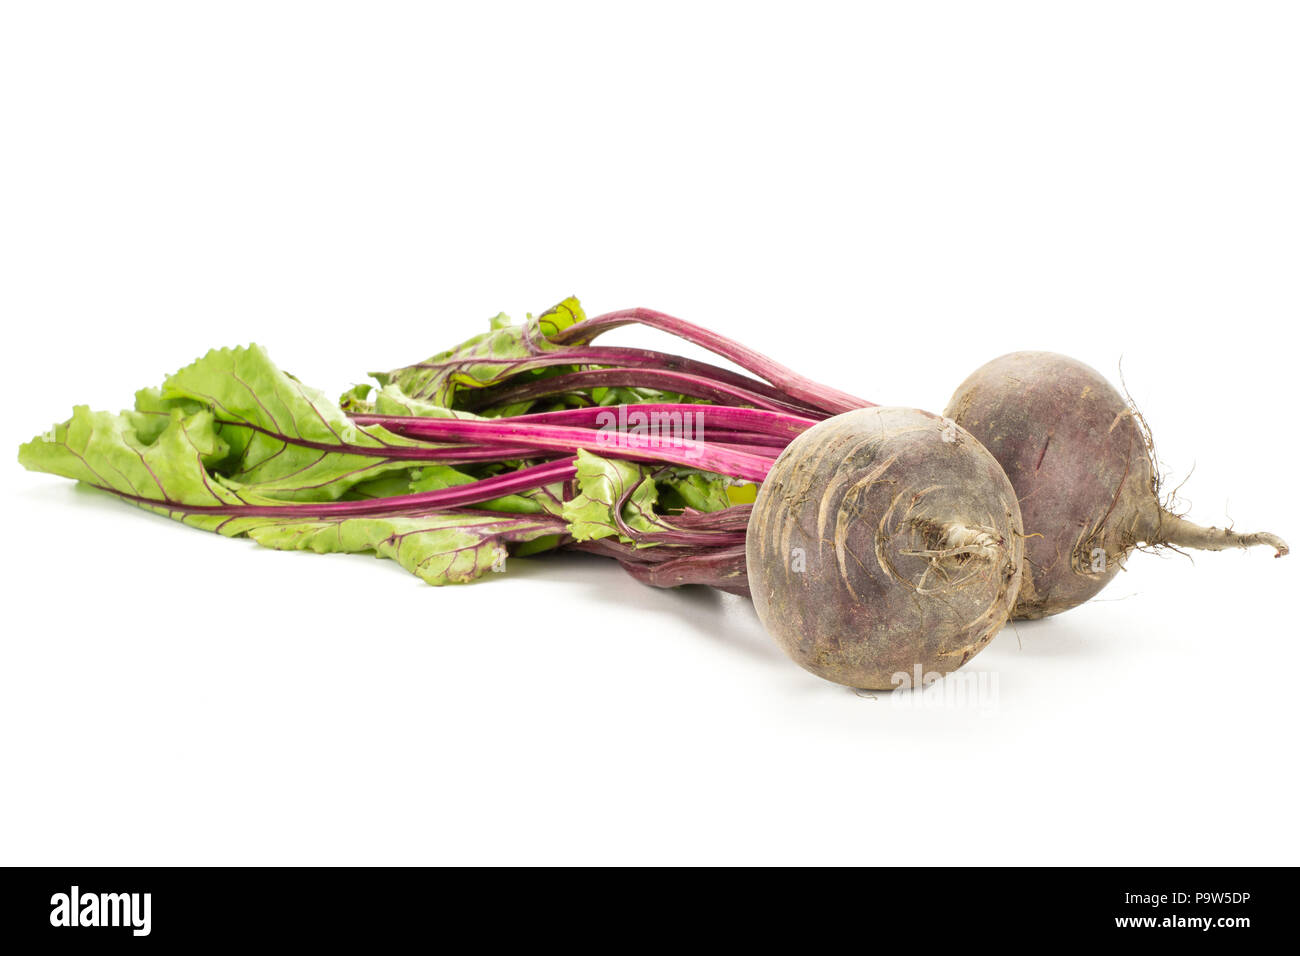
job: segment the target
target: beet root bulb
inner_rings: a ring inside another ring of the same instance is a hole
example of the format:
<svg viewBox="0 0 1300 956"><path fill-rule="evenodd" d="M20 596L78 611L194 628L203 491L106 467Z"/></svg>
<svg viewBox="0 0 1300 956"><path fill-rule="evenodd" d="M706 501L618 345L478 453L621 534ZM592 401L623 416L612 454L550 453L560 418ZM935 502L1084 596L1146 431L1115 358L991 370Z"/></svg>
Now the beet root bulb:
<svg viewBox="0 0 1300 956"><path fill-rule="evenodd" d="M1040 618L1065 611L1089 600L1114 578L1134 549L1167 547L1212 550L1268 545L1281 557L1289 551L1285 541L1270 533L1246 534L1194 524L1162 507L1158 476L1145 423L1120 393L1095 370L1069 357L1049 352L1018 352L1002 356L977 369L957 390L944 413L976 437L1001 464L1017 493L1026 535L1024 581L1012 616L1021 619Z"/></svg>
<svg viewBox="0 0 1300 956"><path fill-rule="evenodd" d="M822 422L800 435L783 451L760 488L749 523L746 551L749 584L756 610L766 629L798 664L826 679L857 688L889 689L911 679L919 665L924 679L954 671L985 647L1007 620L1019 587L1023 554L1022 526L1014 490L995 459L963 429L939 416L912 409L871 407L843 414Z"/></svg>

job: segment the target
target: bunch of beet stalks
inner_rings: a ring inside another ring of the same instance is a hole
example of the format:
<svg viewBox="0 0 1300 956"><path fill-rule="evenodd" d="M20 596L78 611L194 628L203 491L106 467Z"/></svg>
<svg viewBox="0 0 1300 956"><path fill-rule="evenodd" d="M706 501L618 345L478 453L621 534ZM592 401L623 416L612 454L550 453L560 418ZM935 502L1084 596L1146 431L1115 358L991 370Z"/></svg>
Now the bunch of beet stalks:
<svg viewBox="0 0 1300 956"><path fill-rule="evenodd" d="M406 437L456 445L446 450L451 463L550 458L545 463L449 489L408 496L412 508L465 507L576 477L574 452L582 450L634 462L687 466L761 483L785 446L821 419L756 408L681 404L646 404L634 406L637 413L672 420L690 416L709 436L708 441L597 428L599 416L611 414L608 407L591 407L485 420L434 419L412 416L355 415L359 424L377 424ZM698 583L741 594L749 594L745 571L745 539L752 506L744 503L711 512L687 511L660 521L672 526L668 531L642 532L631 527L621 518L635 487L630 484L613 510L621 534L635 543L606 538L571 543L569 547L612 557L641 582L662 588ZM376 501L376 509L390 512L398 499Z"/></svg>
<svg viewBox="0 0 1300 956"><path fill-rule="evenodd" d="M644 422L690 420L707 440L677 438L682 429L638 431L610 428L607 419L627 420L606 405L481 420L432 419L428 417L354 414L357 423L379 425L406 437L451 445L437 451L448 463L551 459L512 473L441 491L409 496L411 508L460 508L575 477L575 452L584 449L608 458L691 467L754 483L763 483L779 455L798 435L833 415L874 404L809 380L743 345L687 321L648 309L628 309L595 317L551 338L557 345L570 346L580 333L582 346L555 353L555 364L572 365L589 362L599 367L493 388L470 403L470 408L563 395L601 386L672 391L710 404L639 404L629 407ZM569 547L612 557L640 581L659 588L699 583L748 596L744 543L753 506L741 503L715 512L686 512L666 520L672 530L639 533L620 519L632 486L613 510L627 543L609 538L571 543ZM649 326L716 353L757 377L677 355L652 350L587 345L597 334L634 322ZM389 510L400 501L389 498L374 507Z"/></svg>
<svg viewBox="0 0 1300 956"><path fill-rule="evenodd" d="M515 384L509 381L467 401L470 409L616 386L669 391L709 403L639 404L621 407L648 420L680 421L687 416L707 441L676 437L672 427L667 434L612 428L601 420L618 416L620 409L597 405L507 417L464 419L350 413L357 425L377 425L404 437L432 443L437 447L350 448L352 452L422 463L458 464L529 461L535 464L466 484L433 491L368 500L276 505L235 505L186 508L187 513L257 517L356 517L449 510L482 513L477 504L575 479L577 451L644 464L687 467L724 475L742 482L762 483L789 442L822 420L849 409L872 407L872 403L811 381L748 348L692 323L647 309L631 309L589 319L569 329L587 341L602 332L635 322L653 327L710 350L762 379L677 355L635 348L587 346L555 352L553 364L601 366ZM702 584L748 596L744 541L753 506L743 503L713 512L687 511L660 521L670 529L647 533L629 527L620 517L635 487L629 487L614 510L620 531L632 544L608 538L568 542L567 547L613 557L640 581L658 587ZM576 336L552 335L551 342L568 347ZM276 437L295 444L294 437L277 433Z"/></svg>

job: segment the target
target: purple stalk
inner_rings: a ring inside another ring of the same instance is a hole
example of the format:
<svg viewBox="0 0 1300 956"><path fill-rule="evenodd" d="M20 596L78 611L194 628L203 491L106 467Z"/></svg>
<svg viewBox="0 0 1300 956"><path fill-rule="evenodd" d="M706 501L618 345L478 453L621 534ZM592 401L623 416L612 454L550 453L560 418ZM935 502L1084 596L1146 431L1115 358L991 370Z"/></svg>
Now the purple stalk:
<svg viewBox="0 0 1300 956"><path fill-rule="evenodd" d="M570 480L576 476L575 457L527 467L508 474L481 479L472 483L428 492L359 501L340 501L275 505L191 505L130 494L100 485L95 486L127 500L164 509L176 513L244 517L329 518L421 513L455 508L486 501L550 484Z"/></svg>
<svg viewBox="0 0 1300 956"><path fill-rule="evenodd" d="M661 588L670 588L690 584L702 584L736 593L748 595L749 591L746 570L746 549L743 545L721 548L704 555L686 555L640 569L629 568L630 572L645 583Z"/></svg>
<svg viewBox="0 0 1300 956"><path fill-rule="evenodd" d="M738 504L712 512L701 512L693 509L672 517L673 525L679 528L721 531L743 531L747 528L753 506L749 504Z"/></svg>
<svg viewBox="0 0 1300 956"><path fill-rule="evenodd" d="M618 422L627 421L627 416L635 412L643 412L650 416L680 414L703 415L702 421L707 427L759 433L793 438L817 423L817 419L795 414L740 407L693 404L671 404L646 403L642 404L611 406L596 406L528 414L512 417L510 421L558 425L589 426L604 426L608 421L607 415L614 413ZM358 420L374 418L376 424L386 424L382 416L356 416Z"/></svg>
<svg viewBox="0 0 1300 956"><path fill-rule="evenodd" d="M624 490L612 511L617 526L621 534L635 543L660 543L678 546L713 547L733 545L744 545L746 530L722 530L712 529L694 530L682 529L663 518L659 522L667 527L663 531L646 532L633 529L622 515L628 506L637 486L632 484Z"/></svg>
<svg viewBox="0 0 1300 956"><path fill-rule="evenodd" d="M637 580L654 587L669 588L687 584L703 584L729 592L749 596L744 546L702 549L680 548L659 548L637 549L631 545L606 538L597 540L571 543L570 548L614 558Z"/></svg>
<svg viewBox="0 0 1300 956"><path fill-rule="evenodd" d="M709 443L773 447L781 450L795 437L817 422L812 419L767 410L696 404L648 404L593 406L494 419L489 421L503 423L597 427L603 432L646 430L683 430L688 422L698 438L707 430ZM362 425L376 425L407 437L420 437L419 424L433 419L420 416L352 414L353 420ZM458 449L454 448L436 449L449 455ZM477 449L481 457L487 457L490 449ZM468 450L475 446L456 446Z"/></svg>
<svg viewBox="0 0 1300 956"><path fill-rule="evenodd" d="M564 345L586 345L603 332L629 324L638 323L670 333L723 357L776 386L795 399L834 414L874 405L853 395L818 384L746 346L697 325L651 309L635 308L613 312L587 319L551 336L553 343Z"/></svg>
<svg viewBox="0 0 1300 956"><path fill-rule="evenodd" d="M753 433L724 430L720 432L716 431L710 431L708 440L721 444L732 443L738 443L777 449L783 449L789 444L791 439Z"/></svg>
<svg viewBox="0 0 1300 956"><path fill-rule="evenodd" d="M638 461L662 461L731 474L729 454L746 473L736 472L733 476L761 481L766 469L759 475L753 471L758 459L772 460L789 441L774 441L760 434L754 442L745 433L727 432L719 437L742 439L706 443L673 437L568 427L558 429L519 418L468 420L435 419L416 416L386 416L358 415L353 418L360 424L377 424L405 437L454 443L443 447L394 445L372 446L318 442L280 433L246 422L219 420L222 426L248 428L289 444L326 451L395 460L437 461L449 464L514 460L539 457L539 452L548 450L571 453L579 448ZM662 408L714 409L707 406L662 406ZM792 424L773 422L773 429L791 428ZM789 416L777 416L786 422L807 421ZM503 442L502 435L513 435L514 444ZM464 434L463 438L452 437L458 432ZM468 431L453 424L469 426ZM702 462L706 457L713 466Z"/></svg>
<svg viewBox="0 0 1300 956"><path fill-rule="evenodd" d="M537 353L521 359L502 359L500 364L507 367L518 365L520 372L553 365L598 365L610 367L647 368L684 373L745 390L788 405L805 405L772 384L711 364L668 353L636 348L597 346L588 346L547 353ZM465 358L459 357L445 361L416 363L408 368L435 370L465 365ZM819 416L823 414L819 409L811 408L805 410Z"/></svg>
<svg viewBox="0 0 1300 956"><path fill-rule="evenodd" d="M765 443L750 444L752 443L709 440L709 444L716 448L740 452L772 460L776 459L784 448L784 445Z"/></svg>
<svg viewBox="0 0 1300 956"><path fill-rule="evenodd" d="M753 481L762 481L770 470L771 461L768 457L717 447L709 443L674 437L518 422L512 419L443 419L412 417L401 424L403 434L427 440L492 444L521 445L570 453L581 449L600 455L662 462L715 472Z"/></svg>
<svg viewBox="0 0 1300 956"><path fill-rule="evenodd" d="M217 424L226 427L246 428L263 434L285 443L329 452L381 458L393 460L437 461L449 464L522 459L536 456L536 447L531 445L478 447L472 445L418 446L384 444L379 446L356 445L342 441L331 443L313 441L294 435L289 435L246 422L217 419ZM382 422L367 422L364 424L382 424Z"/></svg>
<svg viewBox="0 0 1300 956"><path fill-rule="evenodd" d="M802 406L770 398L735 386L724 384L697 375L654 369L602 368L567 373L514 385L500 386L465 393L465 406L472 410L504 405L567 393L586 388L607 387L649 388L679 393L723 405L751 405L756 408L795 414L807 414Z"/></svg>

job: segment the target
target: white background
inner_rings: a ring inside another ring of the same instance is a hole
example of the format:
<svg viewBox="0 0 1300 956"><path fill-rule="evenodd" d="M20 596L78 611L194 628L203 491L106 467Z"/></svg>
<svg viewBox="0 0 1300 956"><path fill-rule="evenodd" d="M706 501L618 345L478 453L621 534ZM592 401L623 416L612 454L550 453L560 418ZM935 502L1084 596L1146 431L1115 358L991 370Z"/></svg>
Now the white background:
<svg viewBox="0 0 1300 956"><path fill-rule="evenodd" d="M14 449L82 402L111 410L212 346L259 341L290 371L333 394L375 369L412 362L480 331L493 313L539 311L574 291L592 312L648 304L724 331L819 379L878 401L940 409L968 371L1009 349L1058 349L1126 381L1155 429L1161 456L1200 521L1300 536L1294 391L1300 250L1300 20L1288 4L657 4L6 4L0 17L0 310L5 352L3 642L0 646L0 862L52 864L357 863L1297 863L1295 603L1300 557L1274 562L1269 552L1137 558L1096 602L1059 618L1006 629L969 668L998 675L996 708L911 709L819 681L783 658L743 600L703 591L651 592L595 557L513 561L510 572L468 587L431 589L387 561L271 552L189 529L13 464ZM666 347L658 333L623 329L608 342Z"/></svg>

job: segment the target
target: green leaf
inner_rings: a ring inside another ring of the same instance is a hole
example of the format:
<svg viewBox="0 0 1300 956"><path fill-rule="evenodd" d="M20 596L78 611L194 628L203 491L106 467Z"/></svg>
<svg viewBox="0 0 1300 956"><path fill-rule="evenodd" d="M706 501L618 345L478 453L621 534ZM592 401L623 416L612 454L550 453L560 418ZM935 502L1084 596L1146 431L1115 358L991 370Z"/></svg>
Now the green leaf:
<svg viewBox="0 0 1300 956"><path fill-rule="evenodd" d="M340 408L345 412L359 414L369 414L374 412L374 403L368 398L374 386L367 384L357 384L343 393L340 397L338 403Z"/></svg>
<svg viewBox="0 0 1300 956"><path fill-rule="evenodd" d="M579 541L616 536L625 543L633 540L621 532L615 517L618 502L627 496L621 515L626 525L635 531L651 532L668 530L655 513L658 491L655 482L641 466L627 461L606 459L580 450L577 455L577 477L578 493L563 505L562 515L569 524L570 534Z"/></svg>
<svg viewBox="0 0 1300 956"><path fill-rule="evenodd" d="M752 504L756 501L758 485L750 482L743 483L729 483L726 489L726 493L729 504Z"/></svg>
<svg viewBox="0 0 1300 956"><path fill-rule="evenodd" d="M418 446L422 443L399 436L377 426L358 426L335 403L276 367L260 346L215 350L167 379L158 393L142 392L147 407L137 406L137 413L156 414L157 406L172 403L186 409L199 405L211 410L230 451L220 470L233 481L259 493L290 501L323 501L336 499L357 483L393 471L409 468L410 462L383 456L384 449Z"/></svg>
<svg viewBox="0 0 1300 956"><path fill-rule="evenodd" d="M520 373L548 367L554 363L553 353L562 348L551 341L551 337L586 318L577 299L571 296L538 317L530 316L523 324L515 325L503 313L492 320L490 331L474 337L456 347L433 356L423 362L387 373L375 373L373 377L383 385L395 385L404 396L444 408L454 407L457 390L485 388Z"/></svg>
<svg viewBox="0 0 1300 956"><path fill-rule="evenodd" d="M489 500L475 506L479 509L518 514L561 514L563 485L557 484ZM478 479L455 468L444 465L432 465L420 469L410 481L408 494L430 491L472 483Z"/></svg>
<svg viewBox="0 0 1300 956"><path fill-rule="evenodd" d="M661 404L686 404L703 402L704 400L655 389L618 386L616 387L598 387L591 390L591 399L594 404L602 406L613 406L624 404L656 403Z"/></svg>
<svg viewBox="0 0 1300 956"><path fill-rule="evenodd" d="M409 494L412 478L419 473L419 469L413 468L408 471L386 474L376 478L361 482L353 486L342 496L342 500L366 500L404 495Z"/></svg>
<svg viewBox="0 0 1300 956"><path fill-rule="evenodd" d="M704 512L712 512L728 507L732 502L728 494L730 478L712 473L685 469L675 469L667 475L657 478L665 504L678 510L687 507Z"/></svg>
<svg viewBox="0 0 1300 956"><path fill-rule="evenodd" d="M92 411L87 406L76 406L70 419L20 447L19 460L27 469L57 474L143 501L136 502L164 514L177 514L175 506L270 504L277 502L231 484L207 469L212 463L227 458L230 448L218 432L211 412L205 408L188 415L179 407L171 409L161 430L156 429L156 420L149 419L150 430L142 436L137 430L137 418L131 413L116 414ZM226 520L223 516L187 515L182 520L212 530Z"/></svg>
<svg viewBox="0 0 1300 956"><path fill-rule="evenodd" d="M186 414L182 407L172 407L161 430L154 415L144 419L149 428L143 436L137 428L139 413L110 414L78 405L69 421L19 447L19 461L28 469L62 475L131 497L140 506L228 536L247 535L267 548L324 552L369 552L392 559L433 585L468 581L499 565L510 544L541 541L558 533L557 519L547 514L463 514L439 511L423 515L308 517L230 516L185 512L187 506L238 505L284 506L284 501L268 497L210 471L210 464L228 459L230 450L208 408Z"/></svg>
<svg viewBox="0 0 1300 956"><path fill-rule="evenodd" d="M373 404L373 413L381 415L395 415L459 419L477 419L481 417L468 411L450 409L432 402L410 397L404 393L393 383L382 387L376 394Z"/></svg>
<svg viewBox="0 0 1300 956"><path fill-rule="evenodd" d="M167 400L162 397L160 389L153 387L139 390L135 396L134 411L124 412L139 440L147 444L151 443L159 437L168 424L173 410L179 409L186 415L190 415L205 407L197 402L178 400Z"/></svg>

